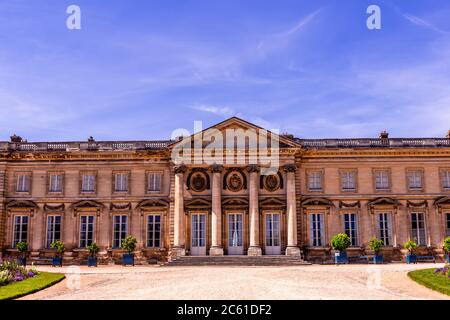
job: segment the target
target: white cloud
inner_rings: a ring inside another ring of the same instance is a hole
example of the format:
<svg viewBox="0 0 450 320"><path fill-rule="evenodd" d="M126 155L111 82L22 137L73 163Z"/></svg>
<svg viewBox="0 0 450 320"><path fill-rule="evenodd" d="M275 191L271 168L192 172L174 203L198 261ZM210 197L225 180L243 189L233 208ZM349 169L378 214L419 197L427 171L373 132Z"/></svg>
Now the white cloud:
<svg viewBox="0 0 450 320"><path fill-rule="evenodd" d="M193 106L192 109L208 113L217 115L230 117L236 115L236 112L232 109L228 107L222 107L210 105L196 105L198 106Z"/></svg>
<svg viewBox="0 0 450 320"><path fill-rule="evenodd" d="M450 32L448 31L443 30L439 28L438 28L431 23L423 19L413 15L406 13L401 15L410 22L416 25L424 28L429 29L442 34L450 34Z"/></svg>

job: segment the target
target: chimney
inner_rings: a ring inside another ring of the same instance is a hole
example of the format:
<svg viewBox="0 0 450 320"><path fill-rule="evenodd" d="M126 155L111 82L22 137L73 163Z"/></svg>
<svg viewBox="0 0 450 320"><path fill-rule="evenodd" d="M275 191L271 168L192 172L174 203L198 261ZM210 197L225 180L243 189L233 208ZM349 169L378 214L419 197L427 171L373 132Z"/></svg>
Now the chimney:
<svg viewBox="0 0 450 320"><path fill-rule="evenodd" d="M95 140L91 135L88 139L88 143L94 143L95 141Z"/></svg>
<svg viewBox="0 0 450 320"><path fill-rule="evenodd" d="M384 130L380 133L379 138L382 139L388 139L389 137L389 133Z"/></svg>

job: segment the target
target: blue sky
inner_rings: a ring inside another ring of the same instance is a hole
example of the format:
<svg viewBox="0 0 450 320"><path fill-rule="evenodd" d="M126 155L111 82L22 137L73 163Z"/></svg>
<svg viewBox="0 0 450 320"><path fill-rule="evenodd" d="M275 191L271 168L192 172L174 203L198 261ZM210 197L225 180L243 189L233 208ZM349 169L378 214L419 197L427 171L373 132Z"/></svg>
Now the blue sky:
<svg viewBox="0 0 450 320"><path fill-rule="evenodd" d="M383 1L379 0L315 1L198 0L194 1L102 0L43 1L0 0L0 140L7 140L14 132L32 141L83 140L92 135L98 140L167 139L175 128L193 129L193 120L202 120L205 127L234 115L267 128L291 133L303 138L349 137L375 137L384 128L394 137L443 136L450 127L450 3L446 1ZM82 30L66 29L66 8L73 3L80 6L82 14ZM382 29L373 31L366 28L366 9L372 3L381 7Z"/></svg>

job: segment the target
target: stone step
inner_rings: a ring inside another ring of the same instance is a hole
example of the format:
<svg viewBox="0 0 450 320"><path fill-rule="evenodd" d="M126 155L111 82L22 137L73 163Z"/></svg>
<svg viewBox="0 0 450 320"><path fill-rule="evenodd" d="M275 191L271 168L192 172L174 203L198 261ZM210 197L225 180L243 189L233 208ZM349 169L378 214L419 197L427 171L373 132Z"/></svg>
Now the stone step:
<svg viewBox="0 0 450 320"><path fill-rule="evenodd" d="M284 256L221 256L218 257L214 256L185 256L172 259L172 260L165 264L171 266L184 266L207 265L214 265L221 266L219 265L236 266L277 266L284 265L282 266L297 265L307 265L311 264L298 257Z"/></svg>

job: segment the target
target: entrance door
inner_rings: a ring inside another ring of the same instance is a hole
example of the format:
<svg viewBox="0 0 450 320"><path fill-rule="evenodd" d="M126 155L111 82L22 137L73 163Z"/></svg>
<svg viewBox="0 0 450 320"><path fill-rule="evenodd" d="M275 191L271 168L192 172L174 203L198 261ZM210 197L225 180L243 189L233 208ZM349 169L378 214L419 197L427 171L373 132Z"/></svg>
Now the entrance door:
<svg viewBox="0 0 450 320"><path fill-rule="evenodd" d="M244 252L243 245L243 215L242 213L229 213L228 216L228 255L243 255Z"/></svg>
<svg viewBox="0 0 450 320"><path fill-rule="evenodd" d="M280 213L265 213L265 255L281 255L280 226Z"/></svg>
<svg viewBox="0 0 450 320"><path fill-rule="evenodd" d="M196 256L206 255L206 214L195 213L191 215L191 255Z"/></svg>

